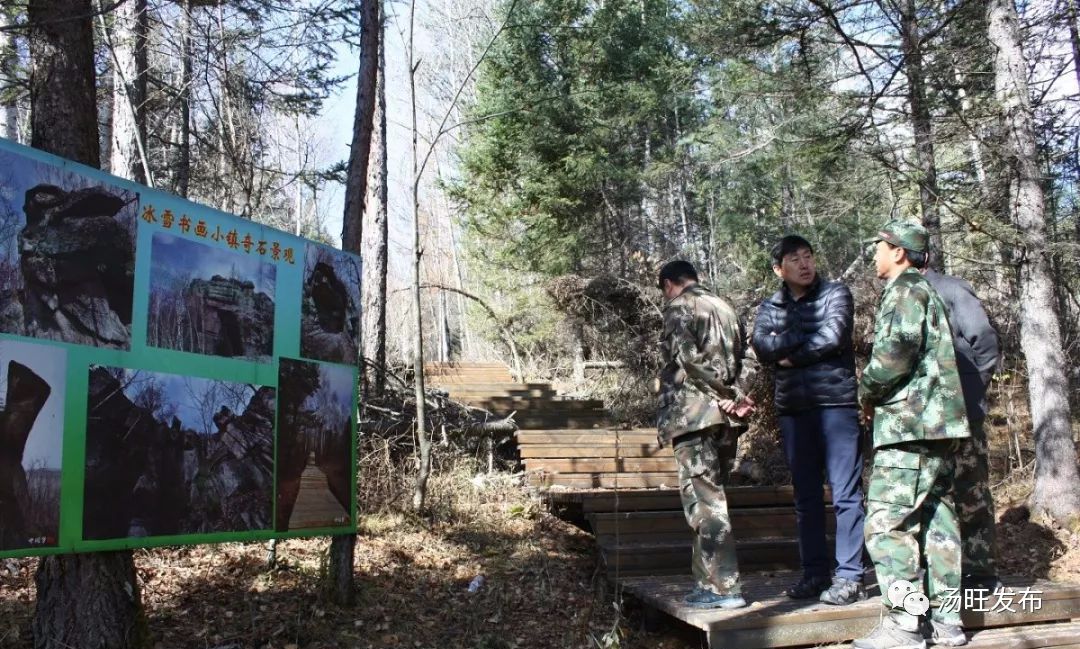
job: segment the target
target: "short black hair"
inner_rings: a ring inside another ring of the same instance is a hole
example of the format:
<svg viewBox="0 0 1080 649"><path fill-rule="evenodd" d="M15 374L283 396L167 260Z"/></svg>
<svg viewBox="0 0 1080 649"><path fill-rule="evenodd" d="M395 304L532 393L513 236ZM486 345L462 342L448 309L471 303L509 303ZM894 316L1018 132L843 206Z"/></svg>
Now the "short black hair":
<svg viewBox="0 0 1080 649"><path fill-rule="evenodd" d="M920 270L926 267L929 261L929 253L926 251L915 251L907 248L903 248L906 257L911 266L916 269ZM902 248L885 240L886 245L893 249Z"/></svg>
<svg viewBox="0 0 1080 649"><path fill-rule="evenodd" d="M674 283L682 285L686 280L698 281L698 275L696 269L690 262L683 260L670 261L659 270L658 287L662 289L664 280L668 280Z"/></svg>
<svg viewBox="0 0 1080 649"><path fill-rule="evenodd" d="M812 255L814 251L812 245L804 238L798 235L787 235L780 239L772 248L770 252L772 260L774 266L780 266L784 258L788 255L804 248L809 250Z"/></svg>

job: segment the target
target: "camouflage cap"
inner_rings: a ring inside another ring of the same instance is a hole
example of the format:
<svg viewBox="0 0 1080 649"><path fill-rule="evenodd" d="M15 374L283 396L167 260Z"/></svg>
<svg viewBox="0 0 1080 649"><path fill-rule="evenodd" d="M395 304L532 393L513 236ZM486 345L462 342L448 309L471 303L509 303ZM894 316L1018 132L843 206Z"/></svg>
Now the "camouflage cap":
<svg viewBox="0 0 1080 649"><path fill-rule="evenodd" d="M885 241L895 246L915 252L928 252L929 235L926 229L918 223L902 220L893 220L884 225L874 237L864 240L864 243L875 243L879 241Z"/></svg>

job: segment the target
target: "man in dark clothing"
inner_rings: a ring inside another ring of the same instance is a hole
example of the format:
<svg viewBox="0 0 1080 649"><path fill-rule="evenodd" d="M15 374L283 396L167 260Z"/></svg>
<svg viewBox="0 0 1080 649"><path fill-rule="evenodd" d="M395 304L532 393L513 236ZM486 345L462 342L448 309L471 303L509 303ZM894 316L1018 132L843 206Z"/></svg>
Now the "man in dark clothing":
<svg viewBox="0 0 1080 649"><path fill-rule="evenodd" d="M849 289L841 283L824 280L817 274L811 245L800 236L786 236L772 250L773 270L783 280L779 291L759 306L751 342L761 363L771 363L775 371L775 400L785 452L793 478L803 578L786 592L795 599L819 598L823 602L841 606L865 599L862 562L864 510L861 480L862 476L861 438L858 420L855 362L852 342L853 300ZM831 561L827 550L823 478L828 473L836 519L836 573L830 581Z"/></svg>
<svg viewBox="0 0 1080 649"><path fill-rule="evenodd" d="M940 295L947 309L971 437L962 441L957 460L954 497L962 540L962 571L964 587L993 589L998 584L996 567L995 510L989 486L988 447L983 424L986 413L985 395L998 360L998 337L969 282L928 269L923 275Z"/></svg>

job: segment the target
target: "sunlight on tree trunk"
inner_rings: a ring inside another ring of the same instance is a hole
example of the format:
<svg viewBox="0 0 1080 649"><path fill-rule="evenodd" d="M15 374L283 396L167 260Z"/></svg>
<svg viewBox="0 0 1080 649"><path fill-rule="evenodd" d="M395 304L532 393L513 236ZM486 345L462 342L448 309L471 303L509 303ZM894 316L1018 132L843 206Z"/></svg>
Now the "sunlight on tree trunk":
<svg viewBox="0 0 1080 649"><path fill-rule="evenodd" d="M1030 499L1034 510L1044 512L1063 524L1073 523L1080 512L1080 478L1072 435L1066 363L1054 297L1050 252L1047 240L1045 207L1037 156L1033 115L1030 103L1027 79L1028 67L1021 45L1018 20L1012 0L989 0L987 11L989 39L997 51L994 63L996 93L1003 121L1005 166L1010 170L1009 195L1010 215L1022 238L1023 253L1020 257L1020 305L1021 341L1028 370L1028 388L1036 455L1035 487Z"/></svg>

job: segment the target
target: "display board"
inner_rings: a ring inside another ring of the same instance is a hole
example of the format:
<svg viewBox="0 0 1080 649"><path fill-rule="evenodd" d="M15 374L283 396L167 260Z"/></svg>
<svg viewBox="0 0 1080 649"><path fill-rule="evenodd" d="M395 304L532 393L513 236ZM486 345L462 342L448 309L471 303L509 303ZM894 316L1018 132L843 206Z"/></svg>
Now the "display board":
<svg viewBox="0 0 1080 649"><path fill-rule="evenodd" d="M0 139L0 557L355 532L357 365L359 343L361 262L356 256Z"/></svg>

